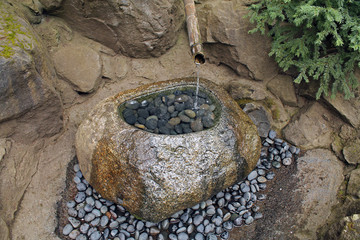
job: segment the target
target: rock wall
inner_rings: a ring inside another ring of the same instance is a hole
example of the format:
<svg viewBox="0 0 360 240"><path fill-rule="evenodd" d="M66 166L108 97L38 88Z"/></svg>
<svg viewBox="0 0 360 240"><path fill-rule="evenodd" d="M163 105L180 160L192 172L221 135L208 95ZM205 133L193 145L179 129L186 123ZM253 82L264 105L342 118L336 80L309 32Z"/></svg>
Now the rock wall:
<svg viewBox="0 0 360 240"><path fill-rule="evenodd" d="M66 0L63 5L63 9L59 15L64 19L75 29L85 36L99 42L115 51L131 57L141 58L158 57L175 44L178 36L179 30L183 27L184 19L184 10L182 1L171 0L147 1L136 0L116 1L112 0L100 1L92 1Z"/></svg>

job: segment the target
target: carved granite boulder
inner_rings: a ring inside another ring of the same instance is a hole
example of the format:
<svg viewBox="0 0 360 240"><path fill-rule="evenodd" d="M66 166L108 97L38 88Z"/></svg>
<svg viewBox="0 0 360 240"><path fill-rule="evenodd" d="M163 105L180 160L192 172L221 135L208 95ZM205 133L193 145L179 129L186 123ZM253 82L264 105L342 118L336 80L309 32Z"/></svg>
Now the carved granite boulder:
<svg viewBox="0 0 360 240"><path fill-rule="evenodd" d="M101 102L80 125L76 137L76 147L78 160L84 176L95 189L105 198L115 202L120 202L135 216L153 222L157 222L170 216L174 213L208 199L215 194L241 180L254 168L259 158L261 143L255 126L250 119L224 90L212 82L201 79L201 88L218 101L220 112L218 120L213 127L207 130L187 134L171 135L163 135L146 132L126 123L119 114L119 106L127 101L161 91L186 87L194 88L196 84L193 79L176 79L142 86L133 90L122 92Z"/></svg>

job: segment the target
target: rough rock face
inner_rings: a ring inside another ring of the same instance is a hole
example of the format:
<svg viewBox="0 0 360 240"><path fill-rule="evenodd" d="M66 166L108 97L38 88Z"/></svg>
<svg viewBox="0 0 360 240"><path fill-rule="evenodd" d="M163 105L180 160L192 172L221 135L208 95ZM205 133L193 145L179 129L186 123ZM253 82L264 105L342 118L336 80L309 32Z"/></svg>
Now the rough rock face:
<svg viewBox="0 0 360 240"><path fill-rule="evenodd" d="M259 34L247 34L253 28L248 19L243 17L248 13L246 2L239 0L232 1L220 0L212 0L200 5L197 10L202 37L202 40L204 44L205 54L211 62L222 63L230 67L243 77L250 77L257 80L268 80L277 75L278 70L276 62L268 56L271 42L270 39Z"/></svg>
<svg viewBox="0 0 360 240"><path fill-rule="evenodd" d="M175 44L178 36L179 29L183 26L184 16L183 2L175 0L168 1L164 0L156 1L140 1L132 0L118 1L110 0L102 1L98 0L92 1L68 0L63 3L63 9L61 16L75 29L84 35L101 43L117 52L121 51L124 54L131 57L146 58L153 56L159 56Z"/></svg>
<svg viewBox="0 0 360 240"><path fill-rule="evenodd" d="M289 106L293 106L293 107L297 106L297 99L294 86L292 77L285 75L278 75L267 84L268 89L276 96L280 98L284 105L285 104Z"/></svg>
<svg viewBox="0 0 360 240"><path fill-rule="evenodd" d="M88 46L79 44L69 44L62 48L54 54L54 61L57 72L59 75L68 81L74 86L74 90L85 93L92 92L97 88L101 81L102 66L100 56L97 52Z"/></svg>
<svg viewBox="0 0 360 240"><path fill-rule="evenodd" d="M2 30L0 34L0 45L2 46L0 50L0 107L0 122L17 117L39 106L55 96L54 92L50 87L51 82L54 77L54 70L46 57L43 49L31 27L28 22L13 13L6 3L0 3L0 30Z"/></svg>
<svg viewBox="0 0 360 240"><path fill-rule="evenodd" d="M356 139L354 139L354 140L344 147L343 152L345 160L350 164L355 164L353 165L360 163L360 138Z"/></svg>
<svg viewBox="0 0 360 240"><path fill-rule="evenodd" d="M359 128L360 126L360 117L359 119L360 113L360 96L353 98L349 100L345 100L342 96L338 95L335 99L331 99L330 97L325 98L328 103L329 104L335 109L336 109L341 116L355 128ZM358 77L358 78L360 82L360 77Z"/></svg>
<svg viewBox="0 0 360 240"><path fill-rule="evenodd" d="M85 177L94 188L104 197L115 202L122 200L125 207L133 214L138 217L155 222L159 221L186 207L190 207L208 198L246 176L256 165L260 152L260 139L257 134L256 127L231 98L218 86L206 80L201 79L201 85L219 99L222 111L218 124L211 129L191 134L173 135L159 135L145 132L127 124L118 115L118 106L125 101L151 93L179 86L194 86L193 79L180 79L143 86L137 89L124 92L106 100L96 107L85 121L80 125L76 138L76 146L80 167Z"/></svg>
<svg viewBox="0 0 360 240"><path fill-rule="evenodd" d="M277 172L273 183L269 183L269 189L266 194L267 198L261 208L265 217L244 228L236 228L231 234L231 240L237 240L268 239L289 239L300 240L317 239L317 230L326 222L330 215L332 208L338 203L337 198L337 193L340 186L343 181L343 165L331 151L322 149L314 149L309 151L302 157L297 160L296 166L280 169L281 173Z"/></svg>
<svg viewBox="0 0 360 240"><path fill-rule="evenodd" d="M43 145L41 138L54 135L62 129L62 107L59 97L51 86L55 77L55 71L41 43L28 22L17 15L13 6L3 1L0 4L0 111L0 217L0 236L6 238L9 233L7 227L11 225L20 202L23 198L25 191L38 167L39 156Z"/></svg>
<svg viewBox="0 0 360 240"><path fill-rule="evenodd" d="M356 169L351 172L349 181L347 187L347 192L349 195L353 195L359 197L360 197L360 169Z"/></svg>
<svg viewBox="0 0 360 240"><path fill-rule="evenodd" d="M295 116L293 120L283 129L283 133L286 139L293 144L299 147L309 149L319 147L328 148L332 142L332 136L336 128L340 128L341 120L334 116L330 111L325 108L319 103L315 102L307 108L302 111L299 115Z"/></svg>
<svg viewBox="0 0 360 240"><path fill-rule="evenodd" d="M300 239L314 239L316 235L316 230L325 223L330 214L332 206L337 205L337 192L344 178L343 175L343 164L337 159L335 155L328 150L318 149L314 149L307 152L304 157L298 158L298 172L296 176L299 180L297 187L298 187L297 191L303 196L301 207L301 210L297 217L300 228L299 229L297 235Z"/></svg>

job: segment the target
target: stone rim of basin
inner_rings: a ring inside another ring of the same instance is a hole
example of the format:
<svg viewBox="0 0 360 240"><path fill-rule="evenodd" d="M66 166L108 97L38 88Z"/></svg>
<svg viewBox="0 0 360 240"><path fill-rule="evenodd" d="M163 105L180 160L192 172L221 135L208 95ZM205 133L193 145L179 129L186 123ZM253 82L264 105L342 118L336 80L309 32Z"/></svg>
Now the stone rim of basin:
<svg viewBox="0 0 360 240"><path fill-rule="evenodd" d="M218 123L213 127L205 131L195 132L191 134L167 135L154 134L136 128L126 123L119 115L118 106L127 101L162 90L196 84L193 78L184 78L154 83L138 87L138 88L122 92L101 102L80 125L76 137L76 149L80 167L85 178L104 198L114 202L122 203L134 216L153 222L157 222L170 216L177 211L192 206L206 199L246 177L253 170L260 156L261 141L256 128L249 117L245 114L233 99L218 85L208 80L201 79L200 86L209 91L218 99L221 107L221 112ZM180 199L181 202L171 203L171 201ZM201 177L206 174L206 183ZM168 182L168 178L175 181ZM162 202L161 206L156 202Z"/></svg>

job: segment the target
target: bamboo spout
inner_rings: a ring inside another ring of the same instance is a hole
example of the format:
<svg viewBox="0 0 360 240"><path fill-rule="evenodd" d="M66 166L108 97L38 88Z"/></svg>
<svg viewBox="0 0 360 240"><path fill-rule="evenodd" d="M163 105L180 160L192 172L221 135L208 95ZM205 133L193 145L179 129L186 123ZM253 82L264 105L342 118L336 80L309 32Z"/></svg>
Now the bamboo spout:
<svg viewBox="0 0 360 240"><path fill-rule="evenodd" d="M196 15L196 12L194 0L184 0L185 10L186 19L187 25L188 35L191 52L194 57L194 59L195 63L200 64L206 63L205 62L205 57L203 53L202 46L200 38L200 34L198 22Z"/></svg>

